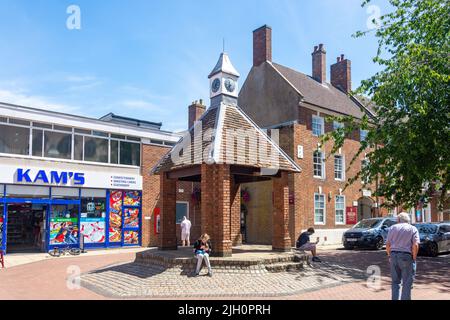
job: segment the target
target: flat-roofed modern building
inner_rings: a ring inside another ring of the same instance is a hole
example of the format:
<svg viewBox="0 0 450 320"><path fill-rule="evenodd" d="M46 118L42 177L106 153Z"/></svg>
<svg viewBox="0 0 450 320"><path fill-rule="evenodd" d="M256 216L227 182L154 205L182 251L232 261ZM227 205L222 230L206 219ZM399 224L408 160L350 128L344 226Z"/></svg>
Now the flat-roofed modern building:
<svg viewBox="0 0 450 320"><path fill-rule="evenodd" d="M49 250L56 246L78 246L82 237L86 247L148 246L151 241L150 237L158 231L153 209L158 199L159 181L148 176L149 169L179 140L180 135L161 130L162 124L109 114L99 119L84 117L15 105L0 103L0 239L1 249L10 252L18 251Z"/></svg>

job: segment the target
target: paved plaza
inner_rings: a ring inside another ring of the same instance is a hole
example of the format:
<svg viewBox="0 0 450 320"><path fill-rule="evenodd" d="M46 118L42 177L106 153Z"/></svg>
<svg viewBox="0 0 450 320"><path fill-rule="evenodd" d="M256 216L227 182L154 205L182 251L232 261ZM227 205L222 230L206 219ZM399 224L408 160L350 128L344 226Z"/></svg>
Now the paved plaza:
<svg viewBox="0 0 450 320"><path fill-rule="evenodd" d="M151 267L134 263L135 252L122 252L114 254L93 255L62 259L53 258L0 270L0 299L122 299L126 298L139 299L194 299L199 296L212 299L296 299L300 300L319 299L357 300L366 299L390 299L389 269L385 251L358 250L352 251L331 248L320 251L323 263L316 263L299 270L279 272L240 272L236 270L216 270L212 278L205 276L205 269L200 277L193 277L175 268ZM445 254L435 258L419 257L417 278L413 291L413 299L450 299L450 254ZM78 268L82 277L73 279L82 281L80 287L68 287L74 267ZM368 277L377 265L381 274L381 278ZM368 275L368 266L372 266Z"/></svg>

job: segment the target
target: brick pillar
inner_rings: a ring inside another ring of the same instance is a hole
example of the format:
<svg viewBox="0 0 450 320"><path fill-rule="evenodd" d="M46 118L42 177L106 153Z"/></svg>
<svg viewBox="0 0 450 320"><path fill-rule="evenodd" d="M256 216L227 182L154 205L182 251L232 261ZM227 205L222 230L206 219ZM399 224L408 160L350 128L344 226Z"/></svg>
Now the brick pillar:
<svg viewBox="0 0 450 320"><path fill-rule="evenodd" d="M286 172L282 172L280 178L273 178L273 195L274 199L273 211L273 232L272 249L276 251L289 251L291 247L291 239L289 233L289 196L288 175Z"/></svg>
<svg viewBox="0 0 450 320"><path fill-rule="evenodd" d="M241 207L241 188L239 184L234 184L234 176L232 180L231 192L230 197L231 195L230 203L231 225L231 238L233 246L242 245L242 239L240 219Z"/></svg>
<svg viewBox="0 0 450 320"><path fill-rule="evenodd" d="M168 179L165 173L161 173L160 177L161 193L161 220L160 222L161 226L159 240L160 238L159 247L160 250L177 250L176 223L176 212L177 180Z"/></svg>
<svg viewBox="0 0 450 320"><path fill-rule="evenodd" d="M213 247L213 255L218 256L231 256L232 250L230 219L230 201L231 178L229 165L212 165L202 164L202 179L201 177L202 193L201 205L202 211L202 233L209 233Z"/></svg>

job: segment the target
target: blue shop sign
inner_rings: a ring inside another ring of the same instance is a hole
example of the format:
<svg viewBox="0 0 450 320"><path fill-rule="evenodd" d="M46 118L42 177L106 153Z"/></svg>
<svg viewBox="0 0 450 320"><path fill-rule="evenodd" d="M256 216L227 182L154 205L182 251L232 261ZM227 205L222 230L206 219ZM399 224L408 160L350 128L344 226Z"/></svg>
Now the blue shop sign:
<svg viewBox="0 0 450 320"><path fill-rule="evenodd" d="M19 183L40 183L47 184L68 185L70 181L72 185L82 186L85 184L85 180L84 173L64 171L52 171L40 170L36 173L32 173L30 169L18 168L16 172L16 181Z"/></svg>

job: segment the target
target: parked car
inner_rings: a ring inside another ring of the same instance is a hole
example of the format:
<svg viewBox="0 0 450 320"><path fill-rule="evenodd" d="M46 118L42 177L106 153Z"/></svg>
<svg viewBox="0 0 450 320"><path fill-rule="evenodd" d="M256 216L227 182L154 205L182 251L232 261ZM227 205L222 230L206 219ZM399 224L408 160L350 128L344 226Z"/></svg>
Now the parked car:
<svg viewBox="0 0 450 320"><path fill-rule="evenodd" d="M420 240L421 241L420 245L419 254L426 254L435 257L440 253L450 251L450 223L419 223L415 225L419 232Z"/></svg>
<svg viewBox="0 0 450 320"><path fill-rule="evenodd" d="M343 244L346 249L352 249L356 247L372 248L378 250L382 249L385 244L387 237L389 227L397 223L396 218L372 218L370 219L364 219L359 222L352 228L348 230L343 234L342 241Z"/></svg>

